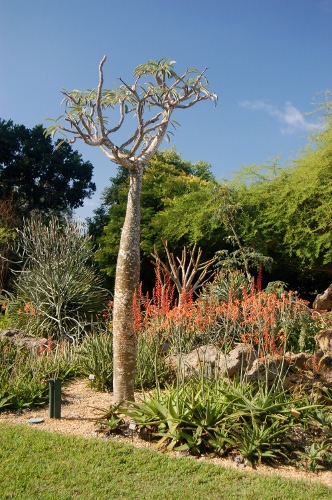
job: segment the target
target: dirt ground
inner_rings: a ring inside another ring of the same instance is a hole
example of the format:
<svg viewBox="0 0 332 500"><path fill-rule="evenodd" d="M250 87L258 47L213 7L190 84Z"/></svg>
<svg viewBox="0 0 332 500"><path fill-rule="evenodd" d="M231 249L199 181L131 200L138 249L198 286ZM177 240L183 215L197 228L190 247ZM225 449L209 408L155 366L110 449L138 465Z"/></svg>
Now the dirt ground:
<svg viewBox="0 0 332 500"><path fill-rule="evenodd" d="M105 434L100 431L100 423L98 419L102 414L103 410L108 408L113 403L111 394L96 392L90 386L89 381L77 380L62 388L61 419L49 418L49 408L45 407L40 409L28 410L23 413L11 412L0 412L0 423L8 422L18 424L32 425L37 429L69 435L74 435L86 438L105 438ZM245 470L254 474L272 474L290 478L307 480L311 482L320 482L332 488L332 471L324 471L317 473L308 473L293 467L280 467L274 468L262 465L255 469L235 462L229 459L199 457L192 460L207 461L217 465ZM127 438L120 436L115 436L107 438L128 442L137 447L148 447L153 450L155 445L134 436ZM43 419L42 423L35 424L28 423L31 418ZM171 454L180 456L180 452Z"/></svg>

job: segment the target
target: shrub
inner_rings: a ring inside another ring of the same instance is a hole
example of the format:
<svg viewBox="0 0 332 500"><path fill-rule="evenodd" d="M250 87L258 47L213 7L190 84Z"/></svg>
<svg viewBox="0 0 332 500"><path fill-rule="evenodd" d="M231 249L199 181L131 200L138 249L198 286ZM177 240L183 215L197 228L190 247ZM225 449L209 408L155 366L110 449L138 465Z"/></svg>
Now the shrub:
<svg viewBox="0 0 332 500"><path fill-rule="evenodd" d="M106 309L106 291L102 286L101 279L91 265L92 257L92 251L90 237L85 233L83 224L67 217L63 219L52 217L48 223L43 223L41 216L35 216L25 221L23 229L18 231L19 243L16 249L23 263L23 267L17 274L14 285L15 293L8 308L17 312L16 321L17 326L33 334L41 336L54 336L60 338L65 335L73 339L79 337L91 328L91 324L95 321L97 313Z"/></svg>
<svg viewBox="0 0 332 500"><path fill-rule="evenodd" d="M52 350L48 349L41 349L34 353L29 351L24 346L18 346L7 340L0 340L0 411L7 408L23 410L23 408L46 404L48 400L48 378L57 378L63 381L67 380L73 377L77 374L77 368L74 354L68 343L62 343Z"/></svg>
<svg viewBox="0 0 332 500"><path fill-rule="evenodd" d="M169 379L170 373L165 360L167 353L167 346L164 346L159 336L155 335L149 336L146 332L142 332L138 337L138 347L137 366L135 383L136 387L144 389L154 387L157 385L164 385L165 381Z"/></svg>
<svg viewBox="0 0 332 500"><path fill-rule="evenodd" d="M326 328L329 320L327 316L320 316L308 308L307 303L299 298L292 292L273 287L269 290L257 290L253 283L249 285L247 278L240 271L218 274L216 281L206 287L195 301L190 294L182 298L180 307L173 299L173 291L171 285L162 282L157 278L156 285L151 297L141 293L134 304L134 314L137 334L155 338L155 343L168 343L170 351L187 352L198 345L214 343L226 353L236 343L250 343L262 355L281 355L288 350L313 352L315 343L314 336L322 327Z"/></svg>

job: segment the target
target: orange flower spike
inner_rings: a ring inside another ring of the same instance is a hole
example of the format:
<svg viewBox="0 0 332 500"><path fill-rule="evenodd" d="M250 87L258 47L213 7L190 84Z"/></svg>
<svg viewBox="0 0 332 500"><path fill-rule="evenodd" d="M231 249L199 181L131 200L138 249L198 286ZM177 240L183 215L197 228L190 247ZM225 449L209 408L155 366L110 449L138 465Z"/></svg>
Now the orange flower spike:
<svg viewBox="0 0 332 500"><path fill-rule="evenodd" d="M40 356L42 356L44 352L44 350L43 346L38 346L37 350L37 354Z"/></svg>
<svg viewBox="0 0 332 500"><path fill-rule="evenodd" d="M141 307L139 297L137 292L135 292L134 295L133 300L133 304L132 306L133 310L134 330L137 335L140 333L142 321Z"/></svg>
<svg viewBox="0 0 332 500"><path fill-rule="evenodd" d="M257 277L256 285L256 289L259 291L263 290L262 289L262 277L263 271L262 264L260 264Z"/></svg>
<svg viewBox="0 0 332 500"><path fill-rule="evenodd" d="M269 349L269 334L268 330L265 330L263 336L264 347L266 350L267 352Z"/></svg>
<svg viewBox="0 0 332 500"><path fill-rule="evenodd" d="M270 349L272 354L276 354L278 351L276 347L275 339L273 335L270 339Z"/></svg>
<svg viewBox="0 0 332 500"><path fill-rule="evenodd" d="M46 348L47 353L48 353L52 352L53 348L53 344L52 339L50 336L47 340L47 350Z"/></svg>

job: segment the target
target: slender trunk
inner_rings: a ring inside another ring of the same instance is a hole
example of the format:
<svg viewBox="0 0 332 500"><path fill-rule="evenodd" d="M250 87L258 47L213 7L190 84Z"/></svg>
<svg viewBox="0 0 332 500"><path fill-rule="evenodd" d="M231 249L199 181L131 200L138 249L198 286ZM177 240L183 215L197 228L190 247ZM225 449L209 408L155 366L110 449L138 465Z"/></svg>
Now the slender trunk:
<svg viewBox="0 0 332 500"><path fill-rule="evenodd" d="M126 400L134 401L134 387L137 351L137 339L133 327L133 296L139 285L140 267L140 200L142 185L143 167L137 164L130 172L130 183L125 220L122 230L116 270L113 318L114 373L113 387L115 405Z"/></svg>

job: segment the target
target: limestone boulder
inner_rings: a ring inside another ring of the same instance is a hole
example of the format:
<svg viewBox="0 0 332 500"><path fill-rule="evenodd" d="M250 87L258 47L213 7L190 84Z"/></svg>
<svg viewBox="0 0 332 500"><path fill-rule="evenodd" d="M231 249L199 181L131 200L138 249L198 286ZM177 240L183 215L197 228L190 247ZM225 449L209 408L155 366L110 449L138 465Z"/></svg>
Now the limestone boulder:
<svg viewBox="0 0 332 500"><path fill-rule="evenodd" d="M251 368L257 356L256 352L254 350L251 345L241 343L235 346L235 348L231 350L227 356L221 356L219 360L219 371L220 375L231 377L239 373L243 373L243 374Z"/></svg>
<svg viewBox="0 0 332 500"><path fill-rule="evenodd" d="M274 381L279 378L285 378L287 372L289 367L287 363L283 359L270 356L267 356L263 359L256 359L253 363L252 367L248 372L245 377L247 381L255 381L266 382L270 383Z"/></svg>
<svg viewBox="0 0 332 500"><path fill-rule="evenodd" d="M313 309L320 310L331 310L332 308L332 283L322 294L318 294L315 299L313 303Z"/></svg>
<svg viewBox="0 0 332 500"><path fill-rule="evenodd" d="M6 339L15 344L19 346L22 346L31 351L37 350L41 346L45 346L47 342L47 338L39 338L32 335L28 334L21 330L17 329L7 329L0 332L0 339Z"/></svg>
<svg viewBox="0 0 332 500"><path fill-rule="evenodd" d="M213 345L205 345L193 350L189 353L182 356L182 365L185 377L192 374L198 374L203 373L208 376L215 374L216 367L218 367L219 359L221 354L219 350Z"/></svg>
<svg viewBox="0 0 332 500"><path fill-rule="evenodd" d="M294 353L290 352L286 352L285 357L286 362L292 369L297 370L305 371L311 368L312 362L312 355L304 352L294 354Z"/></svg>
<svg viewBox="0 0 332 500"><path fill-rule="evenodd" d="M204 373L205 376L212 377L219 376L232 377L237 374L243 373L249 369L252 365L257 356L251 346L244 344L239 344L226 355L214 345L205 345L195 349L186 354L168 356L167 361L168 366L174 371L180 369L184 376L197 375Z"/></svg>
<svg viewBox="0 0 332 500"><path fill-rule="evenodd" d="M321 330L315 337L316 346L315 347L315 351L316 359L318 363L319 369L327 369L332 370L332 330L327 329L325 330Z"/></svg>

